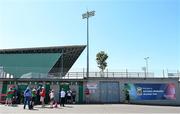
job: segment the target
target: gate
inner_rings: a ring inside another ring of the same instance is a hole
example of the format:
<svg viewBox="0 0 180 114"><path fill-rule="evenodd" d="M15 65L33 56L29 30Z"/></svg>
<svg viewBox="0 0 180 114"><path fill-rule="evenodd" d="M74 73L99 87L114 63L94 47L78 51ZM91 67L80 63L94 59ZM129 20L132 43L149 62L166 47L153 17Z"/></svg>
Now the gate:
<svg viewBox="0 0 180 114"><path fill-rule="evenodd" d="M119 86L119 82L100 82L100 99L101 103L119 103L120 101L120 93Z"/></svg>

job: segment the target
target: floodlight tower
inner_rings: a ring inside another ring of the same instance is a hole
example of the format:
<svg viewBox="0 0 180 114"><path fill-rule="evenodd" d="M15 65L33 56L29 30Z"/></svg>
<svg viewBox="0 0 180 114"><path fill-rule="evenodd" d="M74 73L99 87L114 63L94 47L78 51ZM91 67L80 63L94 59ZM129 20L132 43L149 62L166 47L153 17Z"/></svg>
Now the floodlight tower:
<svg viewBox="0 0 180 114"><path fill-rule="evenodd" d="M82 14L82 19L87 19L87 75L86 75L88 79L89 75L89 18L95 15L95 11L87 11L86 13Z"/></svg>

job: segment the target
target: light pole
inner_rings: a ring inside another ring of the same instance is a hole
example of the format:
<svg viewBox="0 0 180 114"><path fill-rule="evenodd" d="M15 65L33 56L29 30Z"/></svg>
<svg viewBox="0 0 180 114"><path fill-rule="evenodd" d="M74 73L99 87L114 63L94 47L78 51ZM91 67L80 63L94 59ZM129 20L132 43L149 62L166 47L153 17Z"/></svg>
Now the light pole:
<svg viewBox="0 0 180 114"><path fill-rule="evenodd" d="M89 11L91 12L87 11L86 13L82 14L82 19L87 19L87 79L89 76L89 17L91 17L95 15L95 11Z"/></svg>
<svg viewBox="0 0 180 114"><path fill-rule="evenodd" d="M146 76L148 76L148 61L149 57L145 57L147 58L144 58L146 62Z"/></svg>

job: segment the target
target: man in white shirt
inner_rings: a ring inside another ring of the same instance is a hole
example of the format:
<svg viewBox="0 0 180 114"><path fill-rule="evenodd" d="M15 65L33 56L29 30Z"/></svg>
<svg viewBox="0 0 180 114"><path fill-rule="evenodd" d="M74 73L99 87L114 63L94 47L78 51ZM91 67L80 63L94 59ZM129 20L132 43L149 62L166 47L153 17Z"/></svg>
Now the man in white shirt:
<svg viewBox="0 0 180 114"><path fill-rule="evenodd" d="M66 94L63 88L62 87L60 94L60 100L61 98L60 102L60 106L63 106L64 107L65 102L65 98Z"/></svg>

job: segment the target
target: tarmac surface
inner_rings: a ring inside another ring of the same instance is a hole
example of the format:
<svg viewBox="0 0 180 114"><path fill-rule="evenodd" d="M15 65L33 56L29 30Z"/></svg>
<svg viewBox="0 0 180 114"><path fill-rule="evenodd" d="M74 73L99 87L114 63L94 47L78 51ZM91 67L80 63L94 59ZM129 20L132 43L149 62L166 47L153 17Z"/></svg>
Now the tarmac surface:
<svg viewBox="0 0 180 114"><path fill-rule="evenodd" d="M43 108L39 105L34 107L34 109L32 110L28 110L26 106L26 109L23 109L23 105L14 106L10 106L0 105L0 114L161 114L167 113L165 114L180 114L180 106L158 106L140 105L122 104L106 104L88 105L70 105L68 104L64 107L57 106L59 107L51 109L49 105L47 105Z"/></svg>

